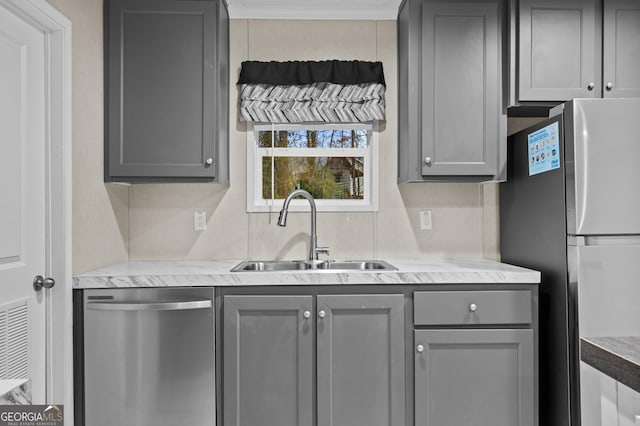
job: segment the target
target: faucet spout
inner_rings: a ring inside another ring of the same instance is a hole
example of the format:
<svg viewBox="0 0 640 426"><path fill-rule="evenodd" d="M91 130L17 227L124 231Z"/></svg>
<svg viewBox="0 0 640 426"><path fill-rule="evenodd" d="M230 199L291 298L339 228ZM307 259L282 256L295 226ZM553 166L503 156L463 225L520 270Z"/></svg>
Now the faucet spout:
<svg viewBox="0 0 640 426"><path fill-rule="evenodd" d="M288 211L284 207L280 212L277 222L277 225L282 227L286 226L286 223Z"/></svg>
<svg viewBox="0 0 640 426"><path fill-rule="evenodd" d="M282 227L286 226L288 210L291 200L299 196L303 197L309 202L311 211L311 220L310 243L308 260L313 263L313 262L318 260L318 251L327 252L327 250L323 247L320 251L317 246L316 219L316 205L312 195L307 190L298 189L291 192L284 201L283 206L278 219L277 225Z"/></svg>

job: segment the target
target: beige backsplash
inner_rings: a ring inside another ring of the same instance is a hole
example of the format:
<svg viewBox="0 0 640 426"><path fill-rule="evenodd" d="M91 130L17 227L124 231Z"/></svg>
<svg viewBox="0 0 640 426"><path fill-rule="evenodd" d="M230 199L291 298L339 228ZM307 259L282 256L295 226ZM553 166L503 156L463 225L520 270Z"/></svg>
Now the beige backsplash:
<svg viewBox="0 0 640 426"><path fill-rule="evenodd" d="M130 190L129 223L129 250L131 259L242 259L303 258L307 255L309 232L309 213L290 213L287 228L276 226L277 213L245 213L244 191L200 184L156 185L133 185ZM475 257L497 258L497 221L495 205L484 206L484 200L495 191L495 185L485 186L474 184L416 184L388 187L378 213L347 212L343 213L318 213L318 243L331 249L331 258L414 257L422 256ZM433 217L433 231L419 231L418 217L420 209L431 209ZM193 210L204 210L207 214L207 231L193 231ZM495 213L485 218L485 211Z"/></svg>
<svg viewBox="0 0 640 426"><path fill-rule="evenodd" d="M383 61L387 86L387 120L379 136L380 150L380 210L374 213L318 213L318 244L330 246L332 258L372 258L435 256L497 258L497 226L495 185L445 183L396 185L397 88L396 49L396 25L394 21L305 21L233 20L231 24L231 70L238 71L242 60L290 60L355 59ZM129 253L131 259L214 259L247 258L260 259L305 257L308 249L309 213L291 213L286 229L276 226L277 214L246 213L246 126L236 122L237 91L231 90L231 96L231 164L231 184L229 188L201 184L181 185L133 185L130 190L129 221ZM418 216L421 209L432 209L434 229L430 231L418 230ZM193 210L206 210L208 220L207 231L193 231Z"/></svg>

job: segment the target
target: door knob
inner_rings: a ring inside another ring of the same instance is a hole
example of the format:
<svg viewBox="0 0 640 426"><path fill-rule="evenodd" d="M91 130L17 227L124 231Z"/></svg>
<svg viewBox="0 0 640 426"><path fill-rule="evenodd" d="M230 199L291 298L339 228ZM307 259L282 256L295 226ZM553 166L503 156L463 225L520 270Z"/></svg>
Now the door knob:
<svg viewBox="0 0 640 426"><path fill-rule="evenodd" d="M318 315L320 318L324 318L326 316L326 312L324 310L320 310L318 313Z"/></svg>
<svg viewBox="0 0 640 426"><path fill-rule="evenodd" d="M213 158L207 158L205 162L206 167L207 166L211 166L213 163Z"/></svg>
<svg viewBox="0 0 640 426"><path fill-rule="evenodd" d="M613 83L612 82L608 82L606 85L606 89L609 91L611 91L613 87Z"/></svg>
<svg viewBox="0 0 640 426"><path fill-rule="evenodd" d="M424 161L426 165L426 166L431 167L432 163L432 161L431 157L426 157L424 160Z"/></svg>
<svg viewBox="0 0 640 426"><path fill-rule="evenodd" d="M416 346L416 351L419 353L423 353L424 349L424 346L421 344L420 344Z"/></svg>
<svg viewBox="0 0 640 426"><path fill-rule="evenodd" d="M595 88L595 84L594 82L590 82L587 87L588 90L591 91Z"/></svg>
<svg viewBox="0 0 640 426"><path fill-rule="evenodd" d="M310 318L311 314L312 313L308 310L305 310L303 313L303 317L306 319Z"/></svg>
<svg viewBox="0 0 640 426"><path fill-rule="evenodd" d="M53 287L55 285L55 281L54 279L49 277L45 278L44 278L40 275L35 276L33 282L33 287L35 291L39 291L43 288L49 289Z"/></svg>

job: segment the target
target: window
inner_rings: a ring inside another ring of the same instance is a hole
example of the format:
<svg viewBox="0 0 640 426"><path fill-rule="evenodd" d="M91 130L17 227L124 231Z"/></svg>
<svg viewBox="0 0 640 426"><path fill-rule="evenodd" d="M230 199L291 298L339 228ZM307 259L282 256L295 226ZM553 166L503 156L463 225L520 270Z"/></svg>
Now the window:
<svg viewBox="0 0 640 426"><path fill-rule="evenodd" d="M295 124L259 125L250 126L248 134L248 173L247 210L251 212L263 212L280 210L285 197L293 190L299 188L309 191L313 196L319 211L377 211L377 203L377 154L376 134L372 124ZM291 204L292 210L308 210L308 203L303 200L296 200Z"/></svg>

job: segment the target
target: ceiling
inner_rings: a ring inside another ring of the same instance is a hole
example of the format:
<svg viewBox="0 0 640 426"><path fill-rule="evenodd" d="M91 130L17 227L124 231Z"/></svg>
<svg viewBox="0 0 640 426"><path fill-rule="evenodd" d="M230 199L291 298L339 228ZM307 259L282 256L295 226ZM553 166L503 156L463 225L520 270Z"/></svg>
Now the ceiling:
<svg viewBox="0 0 640 426"><path fill-rule="evenodd" d="M355 19L389 19L396 20L400 0L227 0L230 18L235 19Z"/></svg>

